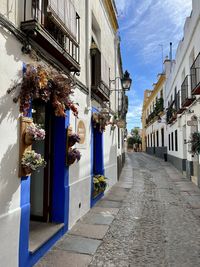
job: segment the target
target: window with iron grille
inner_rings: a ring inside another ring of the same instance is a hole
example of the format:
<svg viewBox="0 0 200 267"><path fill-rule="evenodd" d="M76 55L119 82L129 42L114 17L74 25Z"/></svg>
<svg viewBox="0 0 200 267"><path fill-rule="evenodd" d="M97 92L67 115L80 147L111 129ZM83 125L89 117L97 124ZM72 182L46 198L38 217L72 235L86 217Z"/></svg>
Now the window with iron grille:
<svg viewBox="0 0 200 267"><path fill-rule="evenodd" d="M159 131L156 131L156 135L157 143L157 147L159 147Z"/></svg>
<svg viewBox="0 0 200 267"><path fill-rule="evenodd" d="M175 130L175 151L178 151L178 139L177 130Z"/></svg>
<svg viewBox="0 0 200 267"><path fill-rule="evenodd" d="M164 128L162 128L161 131L161 137L162 147L164 147Z"/></svg>

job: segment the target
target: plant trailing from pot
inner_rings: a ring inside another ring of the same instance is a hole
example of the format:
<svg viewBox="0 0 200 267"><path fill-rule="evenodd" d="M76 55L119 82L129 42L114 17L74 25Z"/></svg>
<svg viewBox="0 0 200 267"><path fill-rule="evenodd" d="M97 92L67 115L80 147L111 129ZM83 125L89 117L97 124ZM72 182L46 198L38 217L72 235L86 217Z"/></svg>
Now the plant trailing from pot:
<svg viewBox="0 0 200 267"><path fill-rule="evenodd" d="M76 143L79 143L80 142L80 138L79 135L78 135L74 133L70 135L69 134L68 141L68 146L71 147Z"/></svg>
<svg viewBox="0 0 200 267"><path fill-rule="evenodd" d="M26 151L23 155L21 161L21 165L23 168L26 174L31 173L31 172L36 170L40 167L44 167L46 166L46 162L42 156L34 151L34 150L30 151Z"/></svg>
<svg viewBox="0 0 200 267"><path fill-rule="evenodd" d="M25 142L27 145L31 145L34 140L38 141L46 139L45 138L45 131L46 130L42 129L41 125L32 123L28 126L27 127L25 131Z"/></svg>
<svg viewBox="0 0 200 267"><path fill-rule="evenodd" d="M191 143L191 151L189 151L193 154L200 154L200 132L195 132L193 133L192 134L190 140L189 139L188 143Z"/></svg>
<svg viewBox="0 0 200 267"><path fill-rule="evenodd" d="M103 113L99 112L100 113L93 113L92 118L93 126L94 128L98 128L100 132L106 131L105 130L106 126L109 124L108 115L107 115Z"/></svg>
<svg viewBox="0 0 200 267"><path fill-rule="evenodd" d="M105 180L109 179L102 175L95 175L93 178L93 197L95 197L99 194L105 191L105 190L107 186L107 181Z"/></svg>
<svg viewBox="0 0 200 267"><path fill-rule="evenodd" d="M20 92L18 96L15 100L20 100L20 112L22 112L24 116L27 116L31 106L31 101L35 99L39 99L45 102L50 101L54 110L56 116L66 117L65 110L70 109L76 117L78 115L78 111L75 105L71 99L70 101L70 95L73 94L72 87L73 86L71 78L65 76L63 73L51 68L39 64L37 65L30 65L32 64L26 66L26 69L23 75L22 81L17 85L20 86ZM8 92L9 93L14 89L9 89Z"/></svg>
<svg viewBox="0 0 200 267"><path fill-rule="evenodd" d="M72 148L68 150L67 161L68 165L69 165L73 164L77 159L77 163L81 158L81 154L79 150L75 148L72 149Z"/></svg>

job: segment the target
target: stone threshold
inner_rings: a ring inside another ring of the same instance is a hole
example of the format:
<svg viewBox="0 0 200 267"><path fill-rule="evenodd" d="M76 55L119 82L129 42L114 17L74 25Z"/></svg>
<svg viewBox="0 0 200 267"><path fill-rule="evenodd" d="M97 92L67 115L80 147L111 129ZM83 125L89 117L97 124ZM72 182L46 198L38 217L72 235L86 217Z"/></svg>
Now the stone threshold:
<svg viewBox="0 0 200 267"><path fill-rule="evenodd" d="M30 221L29 241L29 252L32 253L36 252L39 248L43 245L53 236L62 228L64 227L64 224L46 223L42 222Z"/></svg>

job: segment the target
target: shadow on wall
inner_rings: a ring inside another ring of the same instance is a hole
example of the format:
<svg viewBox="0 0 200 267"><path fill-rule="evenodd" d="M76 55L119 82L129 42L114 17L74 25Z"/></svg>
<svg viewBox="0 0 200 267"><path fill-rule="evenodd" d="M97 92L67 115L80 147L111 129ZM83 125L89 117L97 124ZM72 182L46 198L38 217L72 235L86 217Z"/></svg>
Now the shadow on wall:
<svg viewBox="0 0 200 267"><path fill-rule="evenodd" d="M106 154L104 157L104 166L106 169L107 165L108 167L112 165L117 164L117 157L116 159L117 155L117 145L112 145L109 152L109 156L108 158Z"/></svg>
<svg viewBox="0 0 200 267"><path fill-rule="evenodd" d="M8 56L13 56L13 58L16 62L24 60L22 59L23 55L21 51L22 44L14 37L14 35L1 26L0 27L1 33L5 40L6 40L5 45L6 51Z"/></svg>
<svg viewBox="0 0 200 267"><path fill-rule="evenodd" d="M0 215L7 213L10 209L11 204L13 199L13 195L18 189L20 185L20 181L18 178L18 168L14 168L14 163L16 167L18 165L16 164L18 155L17 155L16 151L18 151L18 144L14 144L9 146L0 163Z"/></svg>
<svg viewBox="0 0 200 267"><path fill-rule="evenodd" d="M1 97L0 98L0 125L4 119L7 118L8 121L9 119L11 123L16 120L18 119L19 112L16 112L16 106L17 104L13 102L13 98L16 97L16 92L12 92L11 94L7 94L7 91L6 94Z"/></svg>

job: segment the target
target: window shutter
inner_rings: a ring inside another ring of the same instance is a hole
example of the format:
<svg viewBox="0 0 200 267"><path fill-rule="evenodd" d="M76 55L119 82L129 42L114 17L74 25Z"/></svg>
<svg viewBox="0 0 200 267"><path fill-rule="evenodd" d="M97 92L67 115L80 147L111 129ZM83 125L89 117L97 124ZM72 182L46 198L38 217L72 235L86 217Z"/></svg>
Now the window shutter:
<svg viewBox="0 0 200 267"><path fill-rule="evenodd" d="M65 26L72 36L76 38L77 36L76 17L76 11L74 6L71 0L49 0L48 5L48 9L55 15L57 19L61 21Z"/></svg>
<svg viewBox="0 0 200 267"><path fill-rule="evenodd" d="M104 83L109 87L109 66L103 55L101 57L101 78Z"/></svg>

